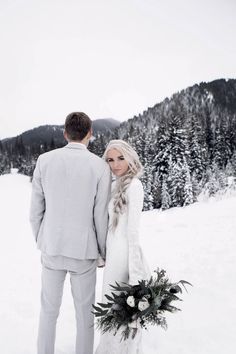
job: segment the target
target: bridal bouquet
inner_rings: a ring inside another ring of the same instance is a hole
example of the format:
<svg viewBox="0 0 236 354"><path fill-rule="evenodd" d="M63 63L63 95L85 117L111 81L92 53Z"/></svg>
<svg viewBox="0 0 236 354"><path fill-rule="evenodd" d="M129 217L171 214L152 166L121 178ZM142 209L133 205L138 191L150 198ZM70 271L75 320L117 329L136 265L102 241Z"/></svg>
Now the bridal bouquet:
<svg viewBox="0 0 236 354"><path fill-rule="evenodd" d="M134 338L139 328L147 329L147 325L159 325L165 329L167 329L167 322L164 313L167 311L172 313L181 310L173 305L173 302L178 300L182 301L177 294L182 293L183 287L187 292L186 285L192 285L185 280L181 280L176 283L170 282L166 275L166 271L157 269L155 272L157 276L153 276L148 280L140 280L137 285L130 285L125 283L113 285L109 285L114 289L111 295L105 295L108 301L107 303L98 303L97 306L93 305L94 310L93 312L97 320L97 326L103 333L112 331L116 334L119 329L121 330L122 339L125 340L130 337Z"/></svg>

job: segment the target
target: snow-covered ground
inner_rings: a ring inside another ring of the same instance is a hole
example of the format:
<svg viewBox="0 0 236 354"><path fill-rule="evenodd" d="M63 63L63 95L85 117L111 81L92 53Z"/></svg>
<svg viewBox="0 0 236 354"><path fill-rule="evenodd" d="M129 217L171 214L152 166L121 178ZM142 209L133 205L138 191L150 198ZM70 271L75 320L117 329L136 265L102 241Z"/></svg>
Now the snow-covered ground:
<svg viewBox="0 0 236 354"><path fill-rule="evenodd" d="M143 345L145 354L235 354L236 312L236 302L235 298L236 288L236 196L218 200L213 199L183 208L175 208L164 212L156 211L144 212L142 216L141 230L141 241L144 252L152 270L159 266L166 270L172 281L183 279L190 281L194 286L188 293L183 294L184 301L177 304L182 308L182 312L168 315L169 328L166 332L160 328L152 328L144 332ZM40 254L35 245L28 220L29 205L31 185L27 177L20 175L13 174L0 177L0 220L1 224L0 241L1 246L0 251L1 288L0 295L0 354L35 354L39 310L40 290ZM73 304L70 292L69 279L67 279L57 331L56 354L74 354L75 324ZM101 288L102 270L98 270L97 299L99 300ZM98 333L96 333L95 345L98 341Z"/></svg>

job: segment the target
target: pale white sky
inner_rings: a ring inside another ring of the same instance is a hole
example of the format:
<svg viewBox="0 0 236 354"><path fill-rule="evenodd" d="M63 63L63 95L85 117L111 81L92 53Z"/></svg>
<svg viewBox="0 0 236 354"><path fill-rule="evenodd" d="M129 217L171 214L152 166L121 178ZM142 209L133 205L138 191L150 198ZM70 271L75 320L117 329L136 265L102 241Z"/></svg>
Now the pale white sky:
<svg viewBox="0 0 236 354"><path fill-rule="evenodd" d="M63 124L67 114L74 110L84 111L93 119L111 117L121 121L130 118L178 91L201 81L209 81L219 78L236 78L236 0L42 0L0 0L0 139L17 134L42 124Z"/></svg>

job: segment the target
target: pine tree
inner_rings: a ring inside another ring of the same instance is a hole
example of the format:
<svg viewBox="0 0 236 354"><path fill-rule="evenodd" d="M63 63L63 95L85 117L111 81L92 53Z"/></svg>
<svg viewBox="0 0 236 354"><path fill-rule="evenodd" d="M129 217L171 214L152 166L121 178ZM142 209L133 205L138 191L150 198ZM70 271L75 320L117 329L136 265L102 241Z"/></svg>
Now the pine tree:
<svg viewBox="0 0 236 354"><path fill-rule="evenodd" d="M100 157L102 157L104 153L107 143L108 143L104 134L98 134L98 135L94 140L90 142L88 147L89 151L90 151L95 154L99 156Z"/></svg>
<svg viewBox="0 0 236 354"><path fill-rule="evenodd" d="M234 175L234 170L231 160L229 161L228 162L225 169L225 173L227 177L235 176Z"/></svg>
<svg viewBox="0 0 236 354"><path fill-rule="evenodd" d="M190 149L189 165L191 174L195 173L195 178L198 182L202 179L204 170L205 144L203 144L203 137L202 137L200 124L198 116L191 115L189 119L190 128L189 133L189 151Z"/></svg>
<svg viewBox="0 0 236 354"><path fill-rule="evenodd" d="M169 192L172 202L172 207L178 207L183 205L183 191L184 187L182 171L182 166L180 162L173 162L170 164L168 176L169 186Z"/></svg>
<svg viewBox="0 0 236 354"><path fill-rule="evenodd" d="M232 155L231 148L230 133L229 129L230 125L228 121L228 117L226 113L219 112L218 115L217 125L215 131L214 155L213 162L217 164L218 165L220 169L225 168Z"/></svg>
<svg viewBox="0 0 236 354"><path fill-rule="evenodd" d="M153 183L153 166L152 161L154 152L154 148L155 142L151 134L145 137L147 138L145 140L143 133L140 140L136 142L138 148L137 151L140 159L144 167L144 172L142 177L142 181L144 189L144 210L152 210L154 207L154 203L152 191Z"/></svg>
<svg viewBox="0 0 236 354"><path fill-rule="evenodd" d="M169 167L170 160L172 155L172 150L171 139L168 125L166 121L162 121L158 130L156 139L157 141L157 153L155 157L154 158L153 163L155 167L155 173L157 174L160 181L162 183L163 178L167 176Z"/></svg>
<svg viewBox="0 0 236 354"><path fill-rule="evenodd" d="M156 140L154 157L152 161L153 167L153 185L152 189L153 199L153 204L154 208L160 208L162 204L162 186L163 180L167 178L172 154L171 148L170 135L168 127L167 121L163 120L160 124L158 131L157 131L155 140Z"/></svg>
<svg viewBox="0 0 236 354"><path fill-rule="evenodd" d="M171 145L171 157L169 165L168 175L168 179L170 188L170 194L172 202L172 206L182 206L188 204L193 201L192 188L189 167L188 163L190 154L189 151L187 136L187 131L183 123L183 116L173 114L170 118L169 136Z"/></svg>
<svg viewBox="0 0 236 354"><path fill-rule="evenodd" d="M235 152L233 154L231 158L231 162L233 171L233 174L236 178L236 149Z"/></svg>
<svg viewBox="0 0 236 354"><path fill-rule="evenodd" d="M204 192L207 196L214 196L219 190L219 184L216 178L215 172L213 172L211 168L209 168L206 173L207 181L205 185Z"/></svg>
<svg viewBox="0 0 236 354"><path fill-rule="evenodd" d="M152 170L152 166L147 164L144 169L144 171L143 175L141 179L144 189L144 210L152 210L153 208L153 202L152 189L153 179Z"/></svg>
<svg viewBox="0 0 236 354"><path fill-rule="evenodd" d="M204 189L205 189L205 194L206 192L209 196L213 196L217 194L222 194L226 191L228 184L228 180L225 171L221 170L215 162L207 171L207 182Z"/></svg>
<svg viewBox="0 0 236 354"><path fill-rule="evenodd" d="M152 192L153 200L153 205L154 209L158 209L161 208L162 204L162 184L157 173L154 173L153 178Z"/></svg>
<svg viewBox="0 0 236 354"><path fill-rule="evenodd" d="M193 172L191 180L192 180L192 188L193 198L193 202L197 201L197 198L201 191L202 187L202 179L199 183L198 178L197 176L196 178L195 172Z"/></svg>
<svg viewBox="0 0 236 354"><path fill-rule="evenodd" d="M194 198L192 184L189 168L186 162L183 166L184 182L184 186L183 201L183 205L185 206L193 203L194 202Z"/></svg>
<svg viewBox="0 0 236 354"><path fill-rule="evenodd" d="M161 206L162 210L165 210L170 208L172 204L171 198L169 194L168 189L166 178L166 176L163 180L162 184L161 197Z"/></svg>

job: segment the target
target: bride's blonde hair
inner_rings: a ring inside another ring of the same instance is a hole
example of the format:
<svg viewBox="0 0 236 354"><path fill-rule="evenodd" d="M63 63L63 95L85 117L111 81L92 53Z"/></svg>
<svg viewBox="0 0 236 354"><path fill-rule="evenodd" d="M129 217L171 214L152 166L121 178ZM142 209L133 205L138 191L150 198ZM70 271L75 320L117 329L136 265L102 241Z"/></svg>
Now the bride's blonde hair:
<svg viewBox="0 0 236 354"><path fill-rule="evenodd" d="M114 203L113 208L114 214L112 222L112 228L114 229L118 226L119 216L125 211L127 204L127 198L126 191L134 177L140 177L142 173L143 169L142 165L136 152L128 143L123 140L111 140L107 146L103 156L103 157L107 162L107 154L109 150L114 149L118 150L124 157L128 164L128 169L124 176L117 178L116 186L113 192Z"/></svg>

